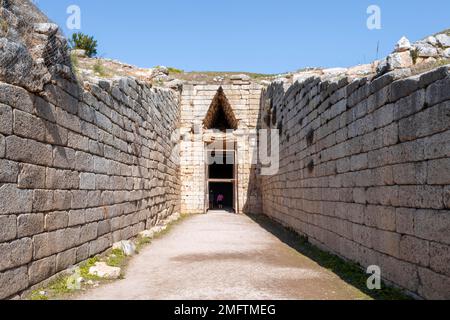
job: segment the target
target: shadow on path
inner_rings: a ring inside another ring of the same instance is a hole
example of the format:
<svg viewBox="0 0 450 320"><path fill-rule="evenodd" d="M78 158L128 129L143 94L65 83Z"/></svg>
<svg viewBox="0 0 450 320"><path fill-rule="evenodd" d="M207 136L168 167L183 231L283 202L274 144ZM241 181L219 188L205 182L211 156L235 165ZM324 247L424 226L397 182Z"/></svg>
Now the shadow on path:
<svg viewBox="0 0 450 320"><path fill-rule="evenodd" d="M264 215L246 215L261 227L275 236L281 241L303 255L311 259L321 266L329 270L338 276L347 283L357 288L375 300L411 300L412 298L408 296L398 289L390 287L382 283L382 290L368 290L366 283L369 275L365 273L363 267L358 264L345 260L337 256L321 250L309 243L307 238L301 236L294 231L286 228L277 222Z"/></svg>

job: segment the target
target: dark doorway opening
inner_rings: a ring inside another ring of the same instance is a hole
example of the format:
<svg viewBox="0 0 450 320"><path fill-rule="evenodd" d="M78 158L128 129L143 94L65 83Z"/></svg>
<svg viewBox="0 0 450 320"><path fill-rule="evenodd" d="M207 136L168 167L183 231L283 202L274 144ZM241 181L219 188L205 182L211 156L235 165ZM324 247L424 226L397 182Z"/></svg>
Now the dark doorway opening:
<svg viewBox="0 0 450 320"><path fill-rule="evenodd" d="M210 209L213 210L218 209L217 198L220 193L224 196L223 209L226 210L233 211L234 195L234 184L231 182L209 182L209 189Z"/></svg>
<svg viewBox="0 0 450 320"><path fill-rule="evenodd" d="M217 92L210 106L206 116L203 123L206 129L216 129L221 131L232 130L236 130L238 127L238 122L235 116L231 106L221 86Z"/></svg>

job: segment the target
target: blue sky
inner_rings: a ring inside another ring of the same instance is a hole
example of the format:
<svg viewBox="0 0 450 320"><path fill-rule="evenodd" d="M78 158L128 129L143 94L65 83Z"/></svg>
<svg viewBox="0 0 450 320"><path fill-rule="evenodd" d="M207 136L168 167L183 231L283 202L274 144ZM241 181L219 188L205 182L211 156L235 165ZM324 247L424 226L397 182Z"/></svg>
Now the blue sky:
<svg viewBox="0 0 450 320"><path fill-rule="evenodd" d="M413 0L327 0L322 1L276 0L130 0L126 1L108 0L36 0L37 5L55 22L62 26L66 36L74 32L66 28L67 6L74 4L81 8L82 32L92 35L99 41L98 56L117 59L141 67L160 65L176 67L189 71L243 71L267 73L279 73L312 66L330 67L349 66L373 61L376 57L377 43L380 43L379 57L383 57L391 52L396 41L404 34L413 41L450 27L450 0L429 0L425 2ZM376 4L381 8L382 30L368 30L366 26L368 5Z"/></svg>

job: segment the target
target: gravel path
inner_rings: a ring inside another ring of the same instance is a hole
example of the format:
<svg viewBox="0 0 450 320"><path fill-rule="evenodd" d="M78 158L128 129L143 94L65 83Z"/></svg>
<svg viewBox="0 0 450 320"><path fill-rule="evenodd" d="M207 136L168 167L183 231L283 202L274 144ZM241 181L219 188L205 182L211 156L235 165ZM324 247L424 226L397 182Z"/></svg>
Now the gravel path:
<svg viewBox="0 0 450 320"><path fill-rule="evenodd" d="M248 217L224 212L213 212L206 215L194 216L176 226L166 235L155 241L131 261L126 273L125 279L91 290L82 295L78 299L94 299L98 300L111 299L139 300L146 299L223 299L227 300L236 299L244 300L253 299L358 299L366 297L360 291L344 282L337 276L291 248Z"/></svg>

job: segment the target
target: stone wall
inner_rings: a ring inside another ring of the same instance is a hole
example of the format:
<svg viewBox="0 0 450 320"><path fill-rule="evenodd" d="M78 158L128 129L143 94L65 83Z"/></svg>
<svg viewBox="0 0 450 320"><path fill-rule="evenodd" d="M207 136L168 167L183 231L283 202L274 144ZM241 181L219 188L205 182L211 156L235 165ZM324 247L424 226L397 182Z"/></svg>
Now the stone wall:
<svg viewBox="0 0 450 320"><path fill-rule="evenodd" d="M182 183L181 196L181 204L182 212L189 213L203 213L206 193L205 187L206 174L205 161L206 143L211 141L212 137L218 138L212 131L203 129L203 122L213 101L219 89L221 87L229 103L238 123L238 128L233 134L231 138L235 140L237 145L238 167L238 212L260 212L259 193L254 179L255 171L252 165L252 159L256 145L256 141L252 144L250 130L256 130L260 113L259 109L262 86L252 82L248 79L242 80L238 79L226 84L216 84L192 83L184 85L181 101L181 126L180 131L182 137L181 150L181 179Z"/></svg>
<svg viewBox="0 0 450 320"><path fill-rule="evenodd" d="M100 80L91 83L85 82L82 89L77 82L56 78L39 93L33 94L23 88L0 82L0 298L6 298L46 279L54 274L107 249L116 241L130 238L175 212L179 212L179 167L170 157L174 144L169 137L179 124L179 94L170 90L153 88L129 78L112 81Z"/></svg>
<svg viewBox="0 0 450 320"><path fill-rule="evenodd" d="M406 70L398 70L374 79L369 77L355 80L344 77L327 80L314 77L289 85L279 82L273 83L265 93L264 104L272 107L272 121L282 132L280 172L275 176L261 177L261 183L264 213L309 238L310 242L322 248L359 263L363 266L379 265L385 279L423 298L450 299L450 78L448 66L424 74L402 79Z"/></svg>

